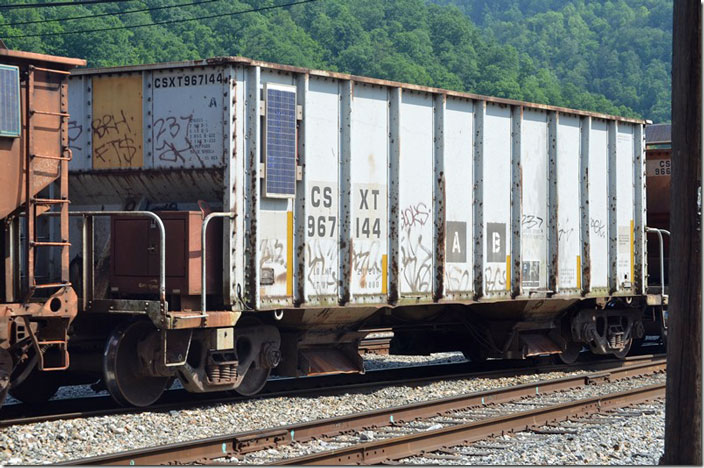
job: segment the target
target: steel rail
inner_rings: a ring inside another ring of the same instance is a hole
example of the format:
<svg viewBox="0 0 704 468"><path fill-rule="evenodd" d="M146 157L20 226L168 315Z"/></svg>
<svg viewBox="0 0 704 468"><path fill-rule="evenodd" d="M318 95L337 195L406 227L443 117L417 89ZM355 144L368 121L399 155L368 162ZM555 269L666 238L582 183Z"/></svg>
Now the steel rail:
<svg viewBox="0 0 704 468"><path fill-rule="evenodd" d="M165 394L164 401L146 408L124 407L117 405L110 396L48 401L42 407L43 413L27 413L23 411L24 404L6 405L0 412L0 428L16 425L23 425L41 422L134 413L149 411L164 411L200 407L208 405L234 403L255 398L297 397L314 396L363 391L379 387L410 384L419 385L441 380L447 381L474 378L493 378L510 377L533 372L543 372L585 370L592 372L622 366L653 362L664 358L664 354L656 355L629 356L626 360L608 360L576 363L571 365L561 364L542 365L537 367L514 367L503 367L511 361L490 361L479 363L461 363L418 366L369 371L365 374L345 374L293 379L275 379L268 382L263 392L251 397L217 394L194 394L181 389L170 390ZM31 406L30 411L37 407Z"/></svg>
<svg viewBox="0 0 704 468"><path fill-rule="evenodd" d="M334 465L375 464L390 460L395 460L443 448L466 444L509 432L521 431L577 416L585 416L652 400L664 397L666 385L662 383L585 399L480 420L388 439L349 446L341 449L282 460L279 465Z"/></svg>
<svg viewBox="0 0 704 468"><path fill-rule="evenodd" d="M294 442L301 442L322 437L328 437L349 431L384 426L492 403L503 403L520 399L524 397L583 387L590 384L658 372L666 369L665 358L655 361L642 363L586 374L507 387L396 407L283 426L271 429L249 431L192 441L133 450L119 453L68 461L62 465L147 465L200 462L224 457L228 455L248 453Z"/></svg>
<svg viewBox="0 0 704 468"><path fill-rule="evenodd" d="M359 351L361 355L368 354L382 354L387 355L389 354L390 344L391 338L366 338L362 339L359 345Z"/></svg>

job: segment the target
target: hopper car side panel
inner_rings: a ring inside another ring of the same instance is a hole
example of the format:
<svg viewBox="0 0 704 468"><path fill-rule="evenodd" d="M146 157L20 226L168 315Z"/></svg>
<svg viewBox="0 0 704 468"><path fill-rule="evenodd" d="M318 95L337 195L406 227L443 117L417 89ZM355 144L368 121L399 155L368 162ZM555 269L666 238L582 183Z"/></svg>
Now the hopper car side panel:
<svg viewBox="0 0 704 468"><path fill-rule="evenodd" d="M558 268L557 289L560 294L571 294L578 293L582 286L582 259L580 242L582 235L580 227L581 220L580 199L580 167L581 145L574 142L581 142L581 130L582 122L579 117L561 115L557 124L558 137L556 142L551 141L549 145L556 145L557 165L557 191L559 195L557 213L558 232L557 236L558 248Z"/></svg>
<svg viewBox="0 0 704 468"><path fill-rule="evenodd" d="M141 405L158 397L162 380L178 375L186 389L199 392L228 389L255 394L275 367L280 375L294 376L363 370L357 347L363 325L393 327L396 350L415 352L462 350L474 360L491 357L517 358L557 352L566 360L576 359L585 344L596 354L626 354L634 341L643 337L646 277L643 121L230 57L198 61L79 71L71 79L72 210L136 211L146 232L143 240L110 234L116 218L96 218L83 233L95 254L81 265L96 265L95 294L82 300L83 312L73 343L76 348L95 357L116 400ZM138 377L110 372L110 366L124 370L118 336L151 333L140 353L159 356L159 366L140 372L139 378L156 379L153 393L120 386L120 380ZM162 220L186 215L193 225L184 232L183 272L166 260L163 284L156 276L162 224L173 246L173 225ZM223 284L200 297L198 219L217 217L205 235L208 284ZM137 282L119 282L114 267L129 251L149 266ZM129 324L121 318L144 314L154 323ZM71 226L75 239L85 224L77 217ZM71 246L71 258L76 259L82 246L80 240ZM95 354L96 341L105 344L101 357ZM154 295L164 284L166 290L157 303ZM188 278L188 288L178 285L177 277Z"/></svg>
<svg viewBox="0 0 704 468"><path fill-rule="evenodd" d="M445 237L444 254L445 262L443 295L449 299L467 300L472 298L474 293L473 269L474 261L474 227L473 208L467 201L473 199L474 184L468 182L474 180L474 104L471 100L451 99L446 102L443 133L444 137L444 157L443 166L444 193L445 213Z"/></svg>
<svg viewBox="0 0 704 468"><path fill-rule="evenodd" d="M131 117L112 97L109 103L95 90L103 75L85 74L72 79L74 128L94 128L71 138L78 155L71 168L88 186L79 195L98 181L107 182L97 199L118 204L142 193L156 202L170 201L193 204L199 199L238 211L234 221L227 221L225 240L233 257L226 261L225 302L258 310L339 305L419 304L440 301L506 300L519 297L636 294L642 292L642 234L643 188L633 167L642 161L641 124L520 106L256 66L215 66L154 69L112 74L111 79L142 90L125 99L132 110L141 98L145 129L142 167L125 170L117 158L106 168L102 149L96 148L96 134L113 135L111 150L120 152ZM296 120L297 142L295 196L277 199L266 195L266 97L266 86L283 86L293 92L301 114ZM192 174L194 183L174 186L171 173Z"/></svg>

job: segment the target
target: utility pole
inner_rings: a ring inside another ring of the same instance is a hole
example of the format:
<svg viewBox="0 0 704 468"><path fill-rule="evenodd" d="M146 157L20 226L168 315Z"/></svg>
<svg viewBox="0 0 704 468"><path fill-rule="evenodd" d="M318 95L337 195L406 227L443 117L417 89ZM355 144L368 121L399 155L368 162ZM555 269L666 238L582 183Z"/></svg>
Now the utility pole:
<svg viewBox="0 0 704 468"><path fill-rule="evenodd" d="M698 192L701 181L702 107L702 5L700 0L675 0L673 15L672 114L672 163L671 204L670 299L668 323L667 381L665 448L662 464L702 465L702 457L702 244L698 208Z"/></svg>

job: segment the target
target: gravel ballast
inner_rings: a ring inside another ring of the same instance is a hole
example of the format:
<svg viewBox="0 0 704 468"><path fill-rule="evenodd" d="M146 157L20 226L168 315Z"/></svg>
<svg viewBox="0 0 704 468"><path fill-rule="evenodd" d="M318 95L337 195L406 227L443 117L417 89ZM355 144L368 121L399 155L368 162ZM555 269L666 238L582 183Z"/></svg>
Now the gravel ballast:
<svg viewBox="0 0 704 468"><path fill-rule="evenodd" d="M434 453L430 456L401 459L401 464L440 465L546 465L550 464L571 465L657 465L664 449L664 433L665 401L662 399L652 403L638 405L580 419L576 419L549 426L543 426L536 431L520 432L489 439L463 447L455 447ZM552 434L548 432L562 432L562 434Z"/></svg>
<svg viewBox="0 0 704 468"><path fill-rule="evenodd" d="M60 421L54 421L3 428L0 432L0 464L44 464L163 444L171 443L326 418L489 389L580 374L576 373L554 372L534 375L529 368L526 375L491 379L470 379L437 382L419 385L392 386L364 392L330 396L265 398L168 412L145 411L141 413L116 415ZM370 368L390 367L431 362L463 360L460 353L443 353L426 357L408 356L365 356Z"/></svg>
<svg viewBox="0 0 704 468"><path fill-rule="evenodd" d="M641 441L664 436L664 413L659 421L654 413L644 416L652 419L652 425L635 425L627 415L634 411L620 411L624 416L606 417L600 414L590 419L599 424L577 423L580 430L572 428L559 430L568 434L547 434L554 446L552 450L542 450L546 435L526 433L512 434L490 440L477 442L466 447L456 447L426 456L398 460L402 464L420 464L424 465L441 464L463 465L476 464L622 464L626 458L639 465L642 461L633 461L633 450L645 459L659 458L662 453L662 439L660 445L651 442L647 448ZM394 426L346 434L333 438L289 445L245 455L239 462L244 464L265 465L274 463L279 459L303 456L322 451L328 451L393 436L398 437L411 433L438 429L462 422L466 423L492 417L535 409L543 406L578 400L665 382L665 374L658 374L530 397L516 402L492 405L470 410L456 412ZM659 424L660 431L650 430ZM627 431L620 430L625 426L629 427ZM573 423L565 422L567 428ZM547 431L556 428L542 428Z"/></svg>

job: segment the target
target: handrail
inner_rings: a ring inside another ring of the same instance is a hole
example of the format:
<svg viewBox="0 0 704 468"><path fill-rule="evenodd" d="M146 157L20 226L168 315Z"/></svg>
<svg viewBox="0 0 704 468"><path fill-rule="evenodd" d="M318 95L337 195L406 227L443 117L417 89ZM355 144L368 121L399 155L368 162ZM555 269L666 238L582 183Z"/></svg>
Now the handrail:
<svg viewBox="0 0 704 468"><path fill-rule="evenodd" d="M645 229L647 233L656 233L659 239L660 255L660 277L661 295L666 298L667 296L665 293L664 268L664 249L663 234L670 236L670 232L668 230L656 228L646 227Z"/></svg>
<svg viewBox="0 0 704 468"><path fill-rule="evenodd" d="M201 237L201 316L198 318L206 317L206 294L207 290L206 283L206 232L208 224L212 219L217 217L222 218L226 217L232 219L235 217L235 213L227 212L212 212L205 217L202 224Z"/></svg>
<svg viewBox="0 0 704 468"><path fill-rule="evenodd" d="M165 242L165 227L161 218L153 212L147 211L70 211L69 216L95 217L98 216L138 216L147 217L153 220L158 227L159 231L160 244L159 249L159 296L162 308L166 302L166 285L165 262L166 249Z"/></svg>

